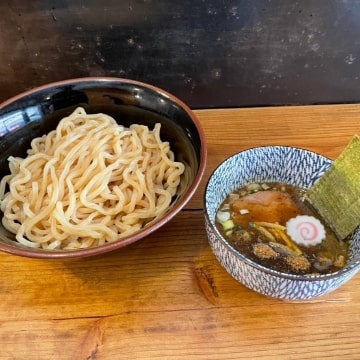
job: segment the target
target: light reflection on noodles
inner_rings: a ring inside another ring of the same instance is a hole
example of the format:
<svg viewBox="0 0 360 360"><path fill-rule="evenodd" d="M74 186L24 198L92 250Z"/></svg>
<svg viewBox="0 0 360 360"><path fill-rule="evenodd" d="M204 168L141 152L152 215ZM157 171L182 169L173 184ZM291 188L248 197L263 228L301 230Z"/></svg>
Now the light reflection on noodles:
<svg viewBox="0 0 360 360"><path fill-rule="evenodd" d="M4 226L16 235L17 241L27 246L49 249L68 249L85 248L102 245L135 233L151 221L163 215L167 210L173 198L186 185L187 177L184 164L175 160L170 144L159 139L161 126L158 122L151 131L147 126L134 124L127 128L116 123L113 118L104 114L87 114L83 108L77 108L71 115L61 120L57 128L46 135L33 139L26 159L9 157L10 175L5 176L0 182L0 200Z"/></svg>

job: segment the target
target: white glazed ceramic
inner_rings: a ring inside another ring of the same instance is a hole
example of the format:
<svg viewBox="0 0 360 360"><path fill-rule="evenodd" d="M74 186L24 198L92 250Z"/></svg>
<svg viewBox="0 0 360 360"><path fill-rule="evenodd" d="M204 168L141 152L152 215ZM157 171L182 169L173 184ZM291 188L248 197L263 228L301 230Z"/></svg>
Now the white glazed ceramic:
<svg viewBox="0 0 360 360"><path fill-rule="evenodd" d="M357 273L360 267L360 228L355 232L351 241L349 262L346 267L334 273L322 275L291 275L272 270L264 267L247 258L231 246L222 236L215 226L215 219L216 213L221 203L230 192L241 187L250 182L267 182L278 181L298 186L306 189L312 186L324 173L331 164L331 160L313 152L297 148L281 146L266 146L247 150L234 155L227 159L217 167L210 177L205 190L205 223L209 242L214 253L221 265L237 280L249 288L267 296L290 300L305 300L329 293L345 283Z"/></svg>

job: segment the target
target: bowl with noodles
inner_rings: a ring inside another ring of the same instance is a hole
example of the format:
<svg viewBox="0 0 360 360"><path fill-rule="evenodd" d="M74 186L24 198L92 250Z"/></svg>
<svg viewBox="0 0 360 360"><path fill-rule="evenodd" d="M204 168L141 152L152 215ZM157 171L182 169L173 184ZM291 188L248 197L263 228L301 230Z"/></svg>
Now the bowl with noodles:
<svg viewBox="0 0 360 360"><path fill-rule="evenodd" d="M188 106L174 96L161 89L141 82L117 78L79 78L48 84L23 93L0 104L0 250L11 254L37 258L71 258L97 255L118 249L140 240L161 227L176 215L188 202L194 194L204 173L207 154L204 133L198 119Z"/></svg>

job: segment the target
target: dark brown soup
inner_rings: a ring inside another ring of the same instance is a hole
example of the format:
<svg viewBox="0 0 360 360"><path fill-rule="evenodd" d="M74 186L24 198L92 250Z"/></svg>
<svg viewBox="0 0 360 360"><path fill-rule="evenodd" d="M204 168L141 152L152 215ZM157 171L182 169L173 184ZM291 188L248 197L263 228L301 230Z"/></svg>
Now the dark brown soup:
<svg viewBox="0 0 360 360"><path fill-rule="evenodd" d="M304 199L304 190L291 185L279 183L251 183L229 195L222 204L216 216L216 225L223 236L231 245L252 260L266 267L279 271L294 274L324 274L334 272L346 265L348 250L348 240L340 241L333 232Z"/></svg>

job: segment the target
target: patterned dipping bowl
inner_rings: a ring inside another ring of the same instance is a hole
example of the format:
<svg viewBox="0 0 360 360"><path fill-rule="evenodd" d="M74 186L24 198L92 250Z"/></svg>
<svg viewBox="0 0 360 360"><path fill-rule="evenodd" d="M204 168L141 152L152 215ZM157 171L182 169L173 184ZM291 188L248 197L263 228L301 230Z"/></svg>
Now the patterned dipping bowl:
<svg viewBox="0 0 360 360"><path fill-rule="evenodd" d="M251 182L282 182L308 189L320 178L332 163L330 159L310 151L298 148L282 146L265 146L250 149L236 154L227 159L218 166L211 175L205 188L205 224L209 242L213 252L220 263L234 278L247 287L266 296L287 300L306 300L326 294L333 291L352 278L360 270L360 229L358 228L354 233L351 240L349 259L345 267L338 271L330 274L316 275L295 275L279 272L260 265L246 257L230 245L222 236L215 226L215 218L220 205L229 193Z"/></svg>

